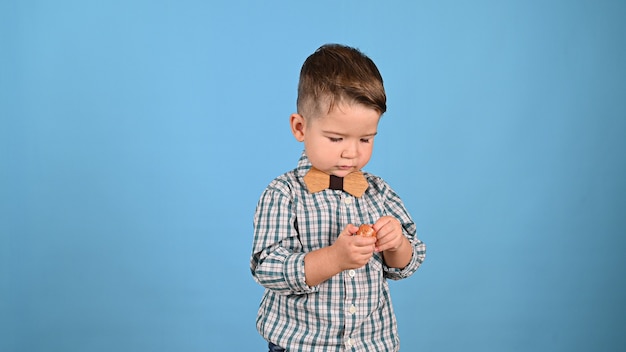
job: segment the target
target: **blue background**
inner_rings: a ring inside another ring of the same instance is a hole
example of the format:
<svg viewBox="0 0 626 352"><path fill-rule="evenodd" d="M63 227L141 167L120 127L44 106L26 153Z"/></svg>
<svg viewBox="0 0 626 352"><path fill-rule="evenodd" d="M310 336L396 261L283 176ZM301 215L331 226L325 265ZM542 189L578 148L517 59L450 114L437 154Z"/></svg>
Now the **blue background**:
<svg viewBox="0 0 626 352"><path fill-rule="evenodd" d="M253 211L261 192L273 178L294 167L303 147L289 134L288 117L294 111L299 70L304 59L323 43L338 42L358 47L376 62L385 79L389 109L381 121L373 159L365 169L384 177L404 199L429 250L423 267L411 279L391 283L404 351L615 351L626 345L626 5L625 1L317 1L313 2L173 1L2 1L0 11L0 351L264 351L264 346L253 325L262 291L249 274Z"/></svg>

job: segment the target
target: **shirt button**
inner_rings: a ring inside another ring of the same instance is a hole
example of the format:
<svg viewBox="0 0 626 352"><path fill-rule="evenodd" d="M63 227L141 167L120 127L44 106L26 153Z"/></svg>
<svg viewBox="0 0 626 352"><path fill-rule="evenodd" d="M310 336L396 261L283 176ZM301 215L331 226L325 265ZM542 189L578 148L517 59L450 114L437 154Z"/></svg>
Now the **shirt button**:
<svg viewBox="0 0 626 352"><path fill-rule="evenodd" d="M348 273L350 277L354 277L356 273L355 274L355 270L350 269Z"/></svg>
<svg viewBox="0 0 626 352"><path fill-rule="evenodd" d="M344 203L348 205L352 203L352 198L350 197L348 197L344 199Z"/></svg>
<svg viewBox="0 0 626 352"><path fill-rule="evenodd" d="M348 347L352 347L353 345L353 340L351 338L347 338L349 339L346 339L346 346Z"/></svg>
<svg viewBox="0 0 626 352"><path fill-rule="evenodd" d="M357 309L355 305L351 305L350 309L349 307L349 311L351 314L355 314L357 310Z"/></svg>

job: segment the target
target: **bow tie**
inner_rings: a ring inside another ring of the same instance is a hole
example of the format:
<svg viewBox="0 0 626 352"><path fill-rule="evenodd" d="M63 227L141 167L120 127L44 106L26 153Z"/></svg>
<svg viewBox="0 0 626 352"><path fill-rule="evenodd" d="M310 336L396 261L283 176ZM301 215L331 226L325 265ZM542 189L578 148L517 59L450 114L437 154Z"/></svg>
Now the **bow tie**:
<svg viewBox="0 0 626 352"><path fill-rule="evenodd" d="M342 190L358 198L362 196L365 191L368 187L368 183L362 172L358 171L353 172L344 177L339 177L327 174L313 167L312 167L304 177L304 181L310 193L315 193L325 189Z"/></svg>

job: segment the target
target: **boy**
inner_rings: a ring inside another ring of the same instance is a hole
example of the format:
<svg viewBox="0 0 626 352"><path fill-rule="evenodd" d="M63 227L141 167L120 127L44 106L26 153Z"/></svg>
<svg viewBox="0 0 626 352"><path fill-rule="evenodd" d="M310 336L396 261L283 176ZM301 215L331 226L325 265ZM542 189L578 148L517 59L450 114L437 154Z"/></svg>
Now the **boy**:
<svg viewBox="0 0 626 352"><path fill-rule="evenodd" d="M266 288L257 316L257 328L269 344L270 351L397 351L399 347L396 322L386 279L398 280L411 276L425 259L425 246L416 236L415 225L399 197L381 178L359 171L369 162L380 116L386 111L386 97L381 76L373 61L356 49L340 45L323 45L306 60L302 67L298 89L297 112L290 117L291 131L297 140L304 143L304 150L296 168L273 180L260 197L254 217L254 234L251 268L254 279ZM354 236L360 224L372 224L377 234L373 237Z"/></svg>

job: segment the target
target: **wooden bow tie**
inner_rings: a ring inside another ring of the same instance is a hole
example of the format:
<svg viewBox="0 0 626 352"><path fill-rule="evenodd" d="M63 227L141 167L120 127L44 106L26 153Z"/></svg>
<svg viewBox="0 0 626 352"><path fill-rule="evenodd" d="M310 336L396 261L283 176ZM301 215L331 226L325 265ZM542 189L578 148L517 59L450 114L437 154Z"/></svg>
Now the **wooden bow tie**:
<svg viewBox="0 0 626 352"><path fill-rule="evenodd" d="M311 193L315 193L327 189L343 190L358 198L362 196L368 187L368 183L362 172L358 171L353 172L342 178L332 175L327 174L313 167L312 167L304 177L304 181L310 194Z"/></svg>

